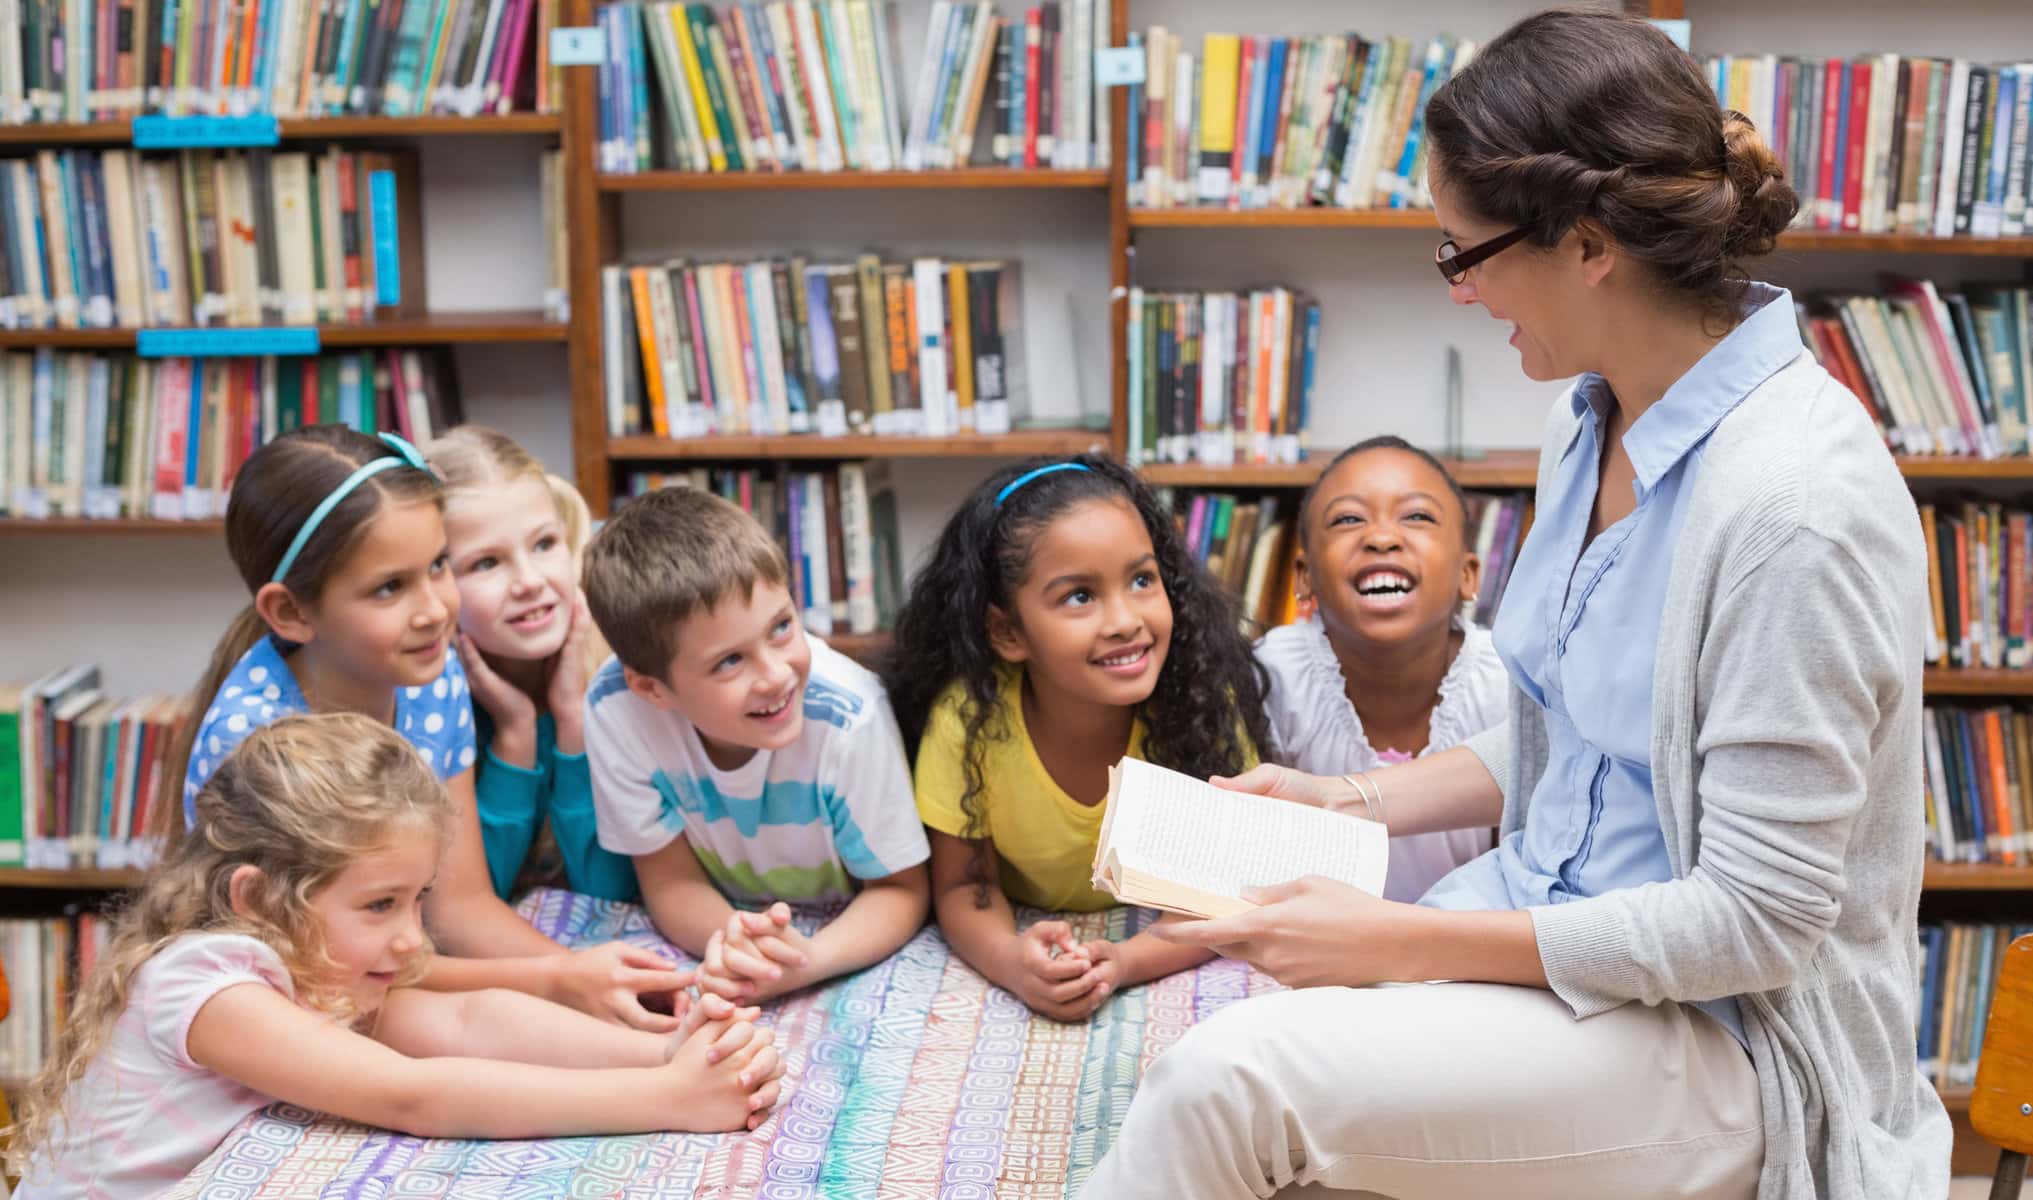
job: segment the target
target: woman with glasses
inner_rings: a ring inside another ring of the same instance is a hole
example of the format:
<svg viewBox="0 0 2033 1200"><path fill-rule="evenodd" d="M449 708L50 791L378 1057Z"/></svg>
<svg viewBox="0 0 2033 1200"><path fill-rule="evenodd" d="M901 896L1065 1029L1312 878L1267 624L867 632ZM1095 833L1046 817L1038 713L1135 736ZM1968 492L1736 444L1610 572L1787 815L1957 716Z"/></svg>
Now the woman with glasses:
<svg viewBox="0 0 2033 1200"><path fill-rule="evenodd" d="M1788 293L1748 281L1739 264L1770 251L1799 204L1749 120L1720 110L1696 63L1647 22L1603 11L1554 11L1517 23L1434 95L1425 113L1434 206L1446 238L1436 258L1453 298L1503 321L1528 377L1577 380L1550 413L1538 474L1537 511L1493 631L1513 687L1509 724L1465 746L1397 767L1331 780L1266 765L1231 786L1383 818L1395 835L1499 824L1498 848L1446 876L1416 905L1391 903L1316 877L1267 888L1247 915L1165 927L1171 936L1248 960L1295 989L1226 1008L1155 1062L1086 1194L1094 1198L1268 1196L1292 1182L1397 1197L1937 1197L1947 1195L1950 1125L1913 1052L1923 842L1920 675L1927 592L1922 537L1909 492L1862 406L1803 349Z"/></svg>

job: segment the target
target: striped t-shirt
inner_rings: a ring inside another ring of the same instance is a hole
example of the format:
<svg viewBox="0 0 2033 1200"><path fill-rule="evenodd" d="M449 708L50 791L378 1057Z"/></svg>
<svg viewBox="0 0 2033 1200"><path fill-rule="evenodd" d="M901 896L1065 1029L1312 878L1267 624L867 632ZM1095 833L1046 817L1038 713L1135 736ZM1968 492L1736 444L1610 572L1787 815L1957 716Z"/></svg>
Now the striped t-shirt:
<svg viewBox="0 0 2033 1200"><path fill-rule="evenodd" d="M628 691L618 659L603 664L590 685L586 707L586 738L599 843L610 852L631 856L654 854L682 834L717 887L736 903L822 903L852 897L855 881L880 878L927 861L930 851L915 805L911 779L894 716L880 684L866 669L812 637L812 665L802 701L805 728L796 742L780 751L758 751L739 768L727 772L712 765L696 730L682 715L658 708Z"/></svg>

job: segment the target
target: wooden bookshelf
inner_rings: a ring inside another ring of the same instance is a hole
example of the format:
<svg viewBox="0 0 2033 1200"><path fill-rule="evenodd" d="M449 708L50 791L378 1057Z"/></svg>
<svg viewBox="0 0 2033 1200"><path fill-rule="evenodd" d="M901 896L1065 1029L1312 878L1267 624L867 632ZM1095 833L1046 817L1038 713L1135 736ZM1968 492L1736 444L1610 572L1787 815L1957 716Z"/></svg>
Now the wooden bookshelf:
<svg viewBox="0 0 2033 1200"><path fill-rule="evenodd" d="M450 311L398 316L358 323L318 325L320 342L326 348L523 343L564 343L570 327L537 310ZM43 348L74 350L129 350L135 346L137 330L130 328L56 329L0 330L0 350Z"/></svg>
<svg viewBox="0 0 2033 1200"><path fill-rule="evenodd" d="M616 461L796 459L805 460L848 460L873 458L980 457L1026 457L1038 455L1069 455L1111 448L1106 431L1024 431L998 437L971 435L937 437L858 435L823 437L812 435L770 436L724 436L684 439L637 436L608 439L608 456Z"/></svg>
<svg viewBox="0 0 2033 1200"><path fill-rule="evenodd" d="M165 535L179 536L200 535L216 539L223 534L223 521L216 519L180 521L143 518L98 519L68 517L41 519L0 517L0 534L75 535Z"/></svg>
<svg viewBox="0 0 2033 1200"><path fill-rule="evenodd" d="M700 192L768 192L790 190L968 190L1037 189L1104 191L1110 186L1110 172L1103 170L1020 169L1001 167L983 167L916 171L798 171L705 173L663 170L624 174L602 173L597 176L598 190L609 193L681 191Z"/></svg>
<svg viewBox="0 0 2033 1200"><path fill-rule="evenodd" d="M511 113L469 117L441 116L396 117L362 116L281 119L278 123L280 135L284 141L331 139L355 140L442 137L558 136L563 119L556 113ZM132 143L131 122L124 120L87 123L37 123L0 125L0 146L52 147L59 146L124 146Z"/></svg>
<svg viewBox="0 0 2033 1200"><path fill-rule="evenodd" d="M2033 670L2022 670L1995 668L1955 668L1929 667L1924 671L1923 688L1928 695L2005 698L2016 697L2033 697Z"/></svg>
<svg viewBox="0 0 2033 1200"><path fill-rule="evenodd" d="M1925 868L1923 886L1929 892L2020 892L2033 891L2033 867L1985 863L1977 864L1928 862Z"/></svg>
<svg viewBox="0 0 2033 1200"><path fill-rule="evenodd" d="M55 870L9 867L0 869L0 888L24 888L48 890L103 891L119 890L134 886L142 877L142 872L129 869L100 869L84 868Z"/></svg>
<svg viewBox="0 0 2033 1200"><path fill-rule="evenodd" d="M1197 464L1146 464L1139 469L1145 478L1154 485L1185 487L1255 489L1303 488L1313 483L1334 452L1315 452L1298 464L1240 464L1233 466ZM1443 463L1465 489L1530 489L1536 484L1537 451L1512 449L1492 451L1464 458L1442 458Z"/></svg>

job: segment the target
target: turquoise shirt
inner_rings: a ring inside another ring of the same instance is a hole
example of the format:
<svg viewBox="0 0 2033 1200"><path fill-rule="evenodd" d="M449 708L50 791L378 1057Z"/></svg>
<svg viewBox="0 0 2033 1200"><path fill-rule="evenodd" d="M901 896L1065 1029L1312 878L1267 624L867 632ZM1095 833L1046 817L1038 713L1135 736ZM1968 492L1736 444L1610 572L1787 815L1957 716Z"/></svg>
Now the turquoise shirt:
<svg viewBox="0 0 2033 1200"><path fill-rule="evenodd" d="M539 828L547 817L564 864L568 886L575 892L613 901L636 901L640 890L631 860L602 849L597 841L589 765L585 754L564 754L556 748L554 721L548 712L538 717L536 766L530 769L502 762L492 751L493 724L483 708L474 706L483 753L475 780L477 806L490 877L497 894L506 899L529 854Z"/></svg>
<svg viewBox="0 0 2033 1200"><path fill-rule="evenodd" d="M1518 557L1493 629L1497 650L1513 682L1541 710L1550 754L1521 830L1506 836L1496 849L1442 879L1420 902L1447 909L1513 909L1552 905L1673 879L1654 794L1651 751L1654 663L1673 557L1709 433L1739 402L1803 352L1789 293L1754 284L1748 315L1635 422L1621 439L1635 471L1635 509L1589 541L1587 534L1598 490L1602 424L1614 399L1601 375L1583 375L1570 394L1579 425L1537 498L1537 516ZM1742 1021L1734 996L1698 1003L1743 1040Z"/></svg>

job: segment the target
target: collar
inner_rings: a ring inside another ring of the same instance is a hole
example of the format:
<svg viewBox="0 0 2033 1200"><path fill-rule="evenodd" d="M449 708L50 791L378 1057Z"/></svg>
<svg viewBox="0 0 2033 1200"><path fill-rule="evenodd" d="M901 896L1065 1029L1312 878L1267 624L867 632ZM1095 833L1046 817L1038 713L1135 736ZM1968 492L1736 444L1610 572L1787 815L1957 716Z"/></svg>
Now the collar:
<svg viewBox="0 0 2033 1200"><path fill-rule="evenodd" d="M1748 288L1743 319L1655 402L1625 434L1622 441L1634 467L1636 493L1641 501L1676 465L1695 449L1737 404L1804 350L1788 290L1754 282ZM1606 379L1589 372L1576 385L1572 399L1576 417L1592 416L1600 422L1612 397Z"/></svg>

